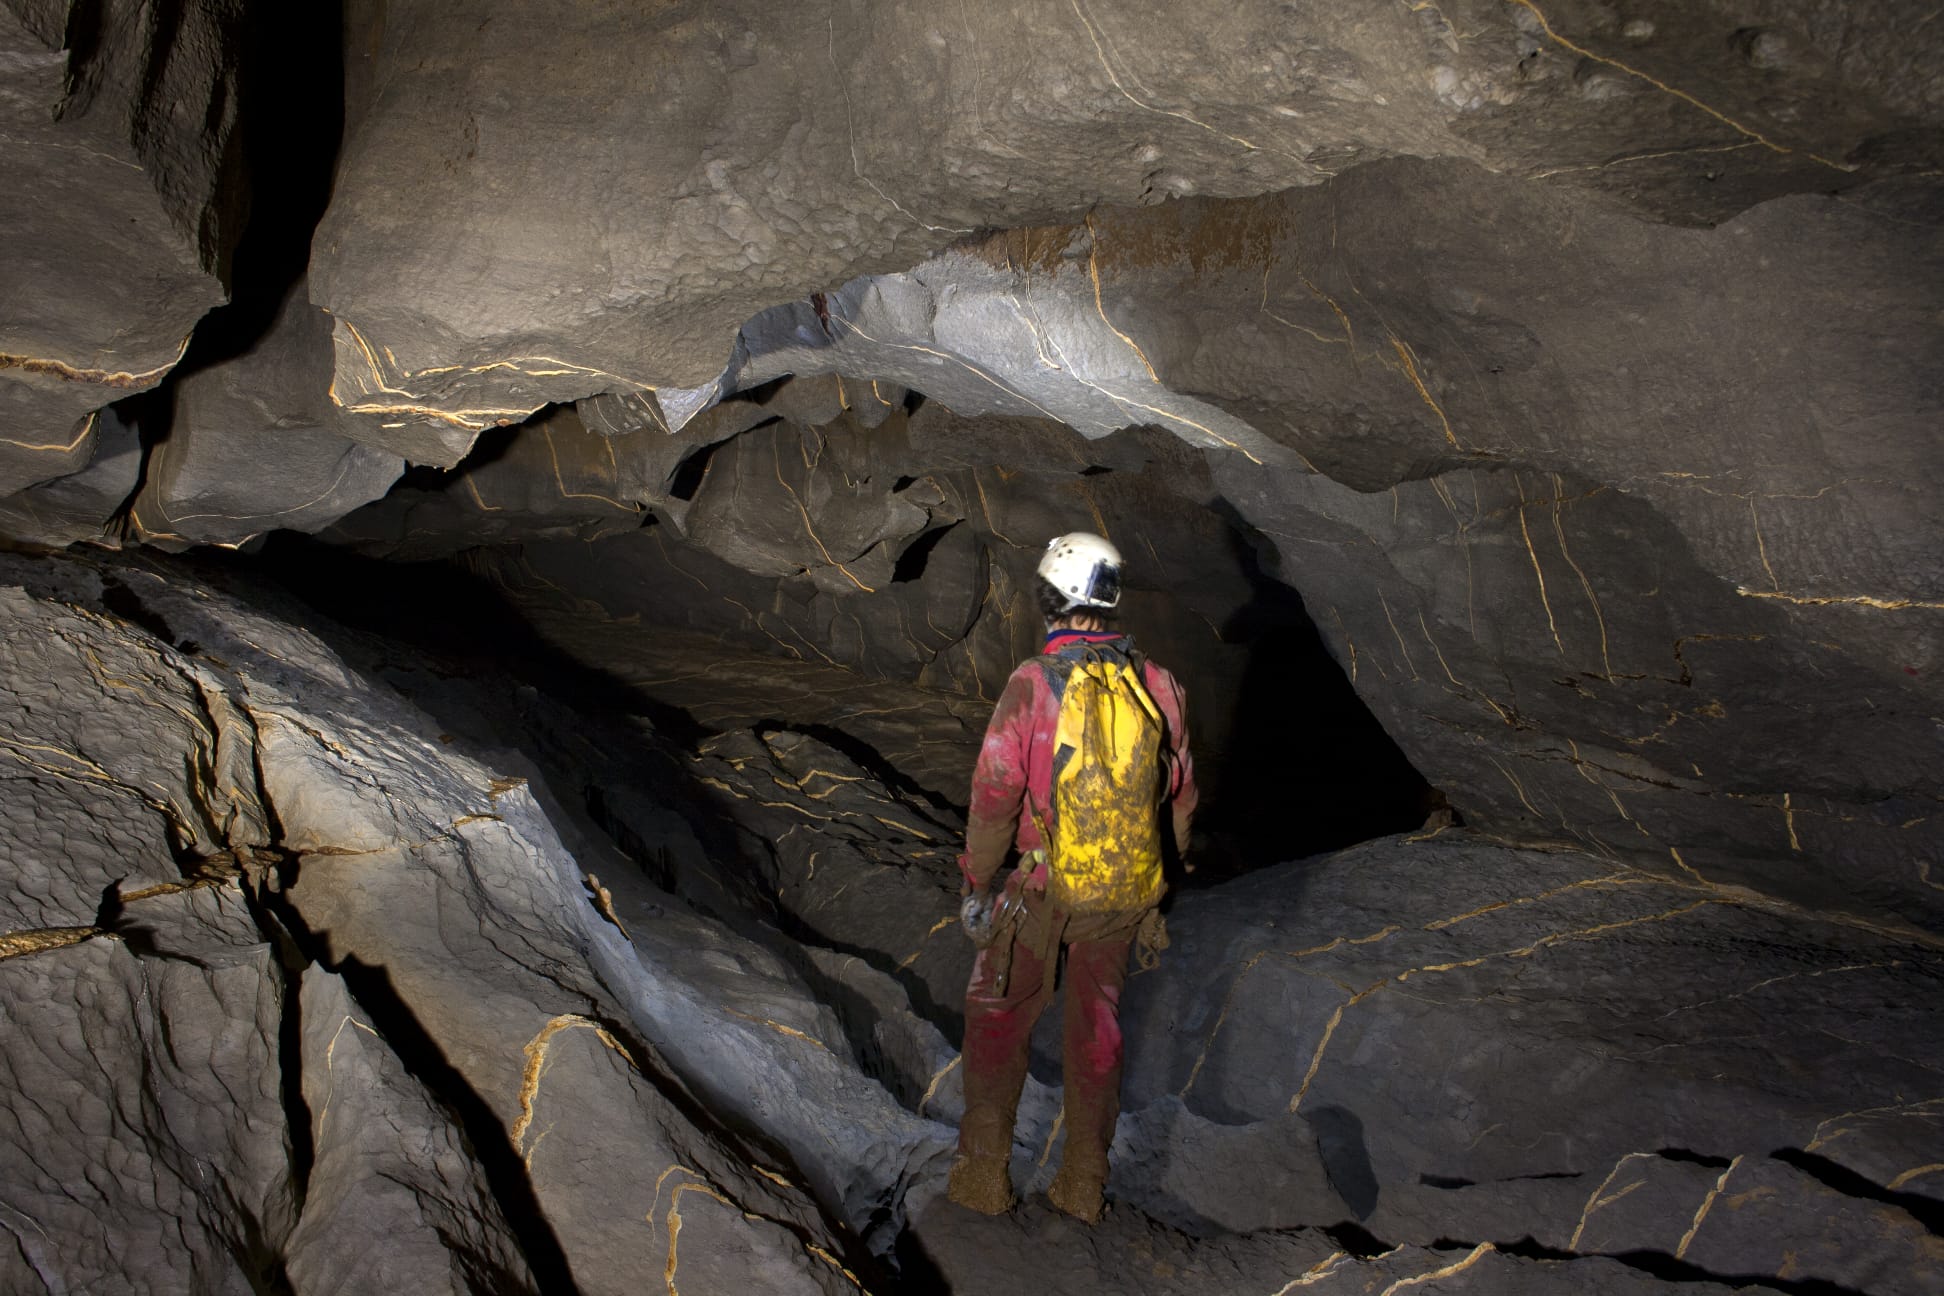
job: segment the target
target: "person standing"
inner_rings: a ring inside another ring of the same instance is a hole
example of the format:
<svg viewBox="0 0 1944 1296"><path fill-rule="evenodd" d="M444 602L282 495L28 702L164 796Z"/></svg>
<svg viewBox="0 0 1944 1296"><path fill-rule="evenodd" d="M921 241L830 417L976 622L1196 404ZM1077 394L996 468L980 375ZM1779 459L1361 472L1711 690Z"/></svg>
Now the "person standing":
<svg viewBox="0 0 1944 1296"><path fill-rule="evenodd" d="M981 1213L1002 1214L1015 1204L1009 1169L1015 1115L1027 1069L1031 1030L1051 998L1063 958L1063 1161L1048 1194L1056 1208L1088 1222L1099 1220L1119 1105L1123 1048L1118 1005L1133 945L1156 951L1166 944L1160 920L1163 820L1184 857L1197 796L1187 739L1185 694L1170 672L1140 655L1131 638L1112 627L1121 592L1122 555L1106 538L1080 531L1052 539L1038 566L1038 600L1048 628L1042 653L1016 667L994 710L973 775L963 872L962 921L979 948L967 990L963 1073L965 1109L947 1193L952 1200ZM1020 863L1001 887L994 884L1010 849L1017 847Z"/></svg>

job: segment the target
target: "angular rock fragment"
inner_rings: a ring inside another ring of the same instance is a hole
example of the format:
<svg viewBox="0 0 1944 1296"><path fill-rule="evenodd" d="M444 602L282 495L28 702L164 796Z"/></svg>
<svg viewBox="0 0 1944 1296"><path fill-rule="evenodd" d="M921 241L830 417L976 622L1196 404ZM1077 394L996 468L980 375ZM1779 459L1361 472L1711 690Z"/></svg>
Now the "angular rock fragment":
<svg viewBox="0 0 1944 1296"><path fill-rule="evenodd" d="M82 540L108 540L116 528L116 517L140 482L143 454L137 430L111 406L93 415L90 456L79 470L23 490L0 501L0 532L17 542L58 548Z"/></svg>
<svg viewBox="0 0 1944 1296"><path fill-rule="evenodd" d="M314 532L385 492L405 468L398 455L348 440L328 394L331 380L328 318L307 303L301 282L291 290L265 335L240 356L218 360L177 379L168 435L149 453L142 490L131 506L130 520L138 537L158 547L177 548L198 543L235 545L277 528Z"/></svg>

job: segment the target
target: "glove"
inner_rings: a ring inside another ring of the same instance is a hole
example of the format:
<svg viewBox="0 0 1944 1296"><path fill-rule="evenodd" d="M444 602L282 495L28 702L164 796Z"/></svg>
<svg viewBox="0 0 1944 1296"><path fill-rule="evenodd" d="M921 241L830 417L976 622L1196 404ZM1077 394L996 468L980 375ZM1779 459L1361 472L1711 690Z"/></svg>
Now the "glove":
<svg viewBox="0 0 1944 1296"><path fill-rule="evenodd" d="M982 949L990 944L993 936L997 906L997 898L989 887L971 891L962 899L959 916L962 927L975 946Z"/></svg>

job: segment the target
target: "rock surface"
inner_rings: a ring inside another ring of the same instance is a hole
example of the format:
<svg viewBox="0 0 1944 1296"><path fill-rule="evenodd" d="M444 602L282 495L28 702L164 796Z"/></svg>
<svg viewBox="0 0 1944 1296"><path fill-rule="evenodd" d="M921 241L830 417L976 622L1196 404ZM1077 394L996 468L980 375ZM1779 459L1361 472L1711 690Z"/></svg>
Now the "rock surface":
<svg viewBox="0 0 1944 1296"><path fill-rule="evenodd" d="M741 323L764 307L915 261L973 230L1020 226L1095 204L1254 194L1319 184L1359 163L1395 156L1454 158L1560 187L1616 192L1650 216L1715 221L1775 193L1838 186L1926 159L1921 140L1944 106L1916 41L1891 35L1922 26L1919 6L1889 2L1781 15L1745 5L1655 6L1630 22L1602 5L1495 0L1346 14L1335 5L1251 3L1210 12L1124 0L934 14L860 0L756 14L731 3L645 14L560 8L514 20L487 5L359 7L353 18L363 58L337 191L319 236L312 295L339 320L339 389L346 406L378 418L424 418L473 432L582 395L707 384Z"/></svg>
<svg viewBox="0 0 1944 1296"><path fill-rule="evenodd" d="M140 482L144 456L138 429L111 406L94 419L86 466L0 500L0 533L13 542L56 548L79 542L112 542L118 531L118 515Z"/></svg>
<svg viewBox="0 0 1944 1296"><path fill-rule="evenodd" d="M1352 1293L1412 1280L1480 1291L1655 1291L1664 1279L1918 1293L1937 1260L1938 941L1909 929L1809 911L1689 872L1656 875L1582 851L1520 852L1448 830L1264 871L1176 898L1167 959L1129 982L1130 1067L1108 1223L1088 1234L1036 1204L1001 1222L965 1215L939 1197L958 1105L953 1004L970 953L953 929L956 811L920 788L889 786L855 756L901 726L968 759L975 729L916 692L905 720L829 700L823 727L756 719L819 695L814 665L719 690L700 741L649 722L646 703L579 714L514 682L331 623L242 572L108 557L7 563L6 624L34 695L62 701L17 712L4 800L42 835L18 840L1 970L21 1047L8 1051L7 1136L37 1170L7 1188L22 1283L114 1283L133 1247L156 1274L214 1289L356 1290L363 1274L443 1288L622 1290L664 1271L694 1290L998 1289L1031 1271L1061 1290L1191 1291L1215 1276ZM1042 1057L1023 1104L1014 1173L1034 1193L1058 1164L1057 1077ZM59 1132L34 1094L75 1083L89 1073ZM110 1192L74 1195L105 1164Z"/></svg>
<svg viewBox="0 0 1944 1296"><path fill-rule="evenodd" d="M41 835L18 843L22 887L5 937L6 1009L23 1046L8 1053L9 1142L37 1174L9 1184L9 1223L31 1268L53 1290L145 1270L155 1282L242 1291L272 1278L321 1290L355 1290L354 1273L416 1274L445 1287L635 1289L647 1254L706 1289L849 1290L841 1258L850 1245L780 1166L704 1112L652 1042L663 1019L623 1005L650 999L655 975L637 962L626 985L597 972L599 944L628 947L597 909L522 777L498 777L441 744L425 719L348 667L309 633L175 573L59 562L12 568L6 615L24 682L66 707L33 706L11 731L10 818L31 816ZM712 1035L711 1047L743 1048L737 1074L760 1075L810 1044L753 1026ZM130 804L114 819L44 791L79 781ZM146 1157L87 1202L88 1224L68 1219L77 1188L130 1156ZM85 1100L52 1129L37 1095L78 1085ZM357 1221L379 1208L376 1184L401 1208L380 1246ZM670 915L698 949L735 950L734 942ZM856 1167L825 1161L818 1170L834 1198L850 1188ZM377 1139L356 1111L419 1135ZM808 996L785 980L770 1011ZM134 612L151 630L103 614L109 602ZM844 1125L868 1129L869 1100ZM696 1223L678 1256L684 1209ZM310 967L299 984L283 956Z"/></svg>
<svg viewBox="0 0 1944 1296"><path fill-rule="evenodd" d="M1031 641L1023 563L1043 537L1090 518L1127 545L1214 633L1191 643L1176 606L1142 609L1151 648L1199 672L1210 746L1226 752L1253 663L1232 616L1274 594L1278 617L1307 619L1406 761L1474 826L1696 868L1794 899L1941 922L1927 862L1944 852L1936 755L1940 463L1935 451L1939 187L1928 158L1939 104L1922 15L1898 7L1604 6L1476 0L1347 19L1326 7L1247 5L1211 25L1167 7L1073 3L933 20L858 2L725 27L734 10L428 18L409 5L352 7L344 149L303 292L330 314L292 313L259 351L183 382L178 423L147 455L131 527L159 543L243 543L277 522L315 530L380 489L399 459L433 465L330 533L371 553L434 558L485 542L529 545L505 561L609 610L985 697ZM98 470L1 505L13 538L47 544L113 533L126 450L104 446ZM264 393L321 358L317 329L333 328L332 411ZM93 423L63 437L63 472L89 455ZM630 139L622 160L558 142ZM111 59L96 96L134 92Z"/></svg>
<svg viewBox="0 0 1944 1296"><path fill-rule="evenodd" d="M1276 197L1103 211L1079 225L1010 232L752 319L717 386L752 396L715 407L697 429L603 413L578 436L521 431L507 453L440 485L443 501L388 500L336 533L371 550L429 554L483 537L538 540L628 532L637 507L656 523L603 549L529 545L514 562L622 617L676 606L689 627L988 697L1030 642L1026 568L1039 539L1090 519L1135 556L1132 581L1175 596L1131 611L1156 653L1184 664L1219 718L1235 709L1237 610L1290 587L1351 684L1419 773L1473 823L1506 836L1696 867L1801 901L1944 922L1927 863L1944 855L1936 750L1940 463L1932 444L1939 335L1926 287L1943 273L1934 181L1891 179L1838 194L1774 198L1710 230L1649 223L1611 197L1491 176L1466 163L1393 160ZM1214 645L1181 634L1190 614L1216 632ZM1229 747L1222 718L1205 738Z"/></svg>
<svg viewBox="0 0 1944 1296"><path fill-rule="evenodd" d="M4 1291L714 1291L1931 1292L1943 1267L1940 645L1944 65L1935 13L1913 2L1457 0L1385 6L1072 0L997 7L381 3L284 8L211 0L1 2L0 539L55 556L0 555L0 1145ZM1166 960L1129 982L1130 1062L1108 1219L1085 1231L1040 1199L1061 1153L1056 1021L1043 1022L1013 1151L1023 1209L989 1221L942 1200L961 1088L955 1044L970 951L954 926L962 795L990 701L1039 637L1030 572L1047 536L1092 526L1129 555L1128 627L1187 682L1207 801Z"/></svg>
<svg viewBox="0 0 1944 1296"><path fill-rule="evenodd" d="M266 334L241 356L198 367L174 384L169 434L148 457L142 489L129 510L136 537L157 547L180 548L195 543L237 545L274 529L318 530L359 506L384 495L406 466L400 456L356 443L339 431L340 415L330 398L331 352L329 319L307 302L301 282L289 292Z"/></svg>
<svg viewBox="0 0 1944 1296"><path fill-rule="evenodd" d="M0 147L9 182L0 198L0 240L9 250L0 310L0 496L86 466L96 431L91 413L119 397L157 385L181 356L197 318L224 298L221 273L240 233L242 189L236 172L237 70L241 44L236 6L216 0L80 4L51 0L19 0L0 7Z"/></svg>

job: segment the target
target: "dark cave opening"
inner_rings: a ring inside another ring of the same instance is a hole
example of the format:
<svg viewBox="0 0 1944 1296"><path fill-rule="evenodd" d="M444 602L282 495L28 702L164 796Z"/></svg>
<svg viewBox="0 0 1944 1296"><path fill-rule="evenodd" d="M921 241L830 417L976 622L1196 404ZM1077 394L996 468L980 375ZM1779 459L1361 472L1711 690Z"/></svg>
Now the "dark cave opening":
<svg viewBox="0 0 1944 1296"><path fill-rule="evenodd" d="M491 671L520 679L571 708L589 714L631 714L646 717L660 734L679 747L692 747L706 732L690 714L565 655L484 582L453 560L391 561L367 557L300 533L275 532L251 554L224 557L262 572L300 600L348 628L404 644L429 655L436 668L457 673Z"/></svg>
<svg viewBox="0 0 1944 1296"><path fill-rule="evenodd" d="M1265 571L1260 551L1237 530L1232 548L1251 589L1251 599L1219 627L1223 643L1246 648L1246 663L1228 695L1232 698L1225 739L1197 827L1196 872L1186 880L1189 885L1211 884L1250 869L1337 850L1365 840L1410 831L1446 808L1444 795L1429 785L1371 712L1326 646L1299 592Z"/></svg>
<svg viewBox="0 0 1944 1296"><path fill-rule="evenodd" d="M1217 644L1191 636L1196 619L1171 591L1149 591L1126 625L1189 689L1193 749L1204 796L1188 872L1176 871L1177 885L1200 889L1253 869L1415 829L1432 816L1450 816L1441 793L1427 784L1359 696L1316 628L1298 591L1272 575L1244 527L1227 519L1227 555L1203 554L1202 563L1233 563L1246 592L1217 625ZM688 748L709 731L682 703L621 682L595 662L565 653L533 619L546 613L508 600L467 554L419 563L381 559L296 533L278 532L245 559L320 611L349 625L518 677L565 704L588 711L645 715L665 736ZM893 566L893 589L952 579L932 558L963 522L929 527L906 543ZM611 602L613 569L640 556L610 541L594 541L581 550L587 573L607 573L580 593ZM828 740L843 728L793 714L781 703L751 716L762 728L793 727ZM412 470L399 486L427 488L464 470ZM467 465L499 457L511 430L483 438ZM865 763L907 794L918 787L886 760ZM963 805L962 787L922 791L935 806ZM680 609L656 607L671 627L683 625ZM869 741L848 733L847 751L869 751ZM505 562L524 563L520 549L507 549Z"/></svg>
<svg viewBox="0 0 1944 1296"><path fill-rule="evenodd" d="M669 491L672 498L684 502L693 501L705 478L712 455L718 447L712 443L696 449L683 458L671 478Z"/></svg>
<svg viewBox="0 0 1944 1296"><path fill-rule="evenodd" d="M892 584L907 584L915 582L922 577L931 554L957 523L929 529L912 541L898 558L892 577Z"/></svg>
<svg viewBox="0 0 1944 1296"><path fill-rule="evenodd" d="M651 499L632 527L567 541L539 515L496 547L468 548L465 535L399 553L372 538L412 530L396 511L413 499L452 495L465 518L469 475L500 467L560 406L517 425L487 430L455 468L409 467L384 499L318 537L275 531L243 558L326 614L351 626L515 676L571 708L644 717L687 749L712 730L692 712L698 695L622 684L635 643L565 644L557 613L588 608L655 632L811 664L817 659L902 688L927 677L941 707L997 695L1011 669L1039 643L1029 599L1037 550L983 518L944 511L892 547L881 589L820 624L806 612L806 582L758 574L721 557L710 538L663 518ZM1198 456L1160 429L1129 429L1098 443L1042 423L1013 462L954 456L914 441L901 414L866 428L846 417L819 429L847 473L885 478L895 501L920 483L951 479L968 498L1003 490L1003 507L1047 534L1090 519L1074 507L1070 455L1089 463L1078 497L1093 505L1092 525L1120 538L1133 580L1121 624L1185 685L1202 805L1187 866L1171 868L1177 887L1200 889L1253 870L1456 819L1441 792L1428 785L1362 698L1317 628L1275 545L1224 501L1193 498ZM663 468L663 501L698 507L717 464L734 521L761 542L774 510L794 517L801 502L762 450L748 447L774 419L733 437L702 440ZM905 641L913 625L939 633L933 609L986 582L988 566L1007 568L1017 608L986 608L956 631L967 673L923 676L926 650ZM890 787L960 812L985 713L961 715L960 774L927 783L887 758L862 761ZM874 751L871 738L828 716L792 713L786 689L774 700L748 697L734 725L808 732L853 753ZM727 398L733 403L765 403L788 397L788 377ZM825 637L850 621L860 642L850 653ZM781 497L743 496L774 477ZM533 577L546 591L536 600L515 591ZM604 457L621 447L590 430Z"/></svg>

